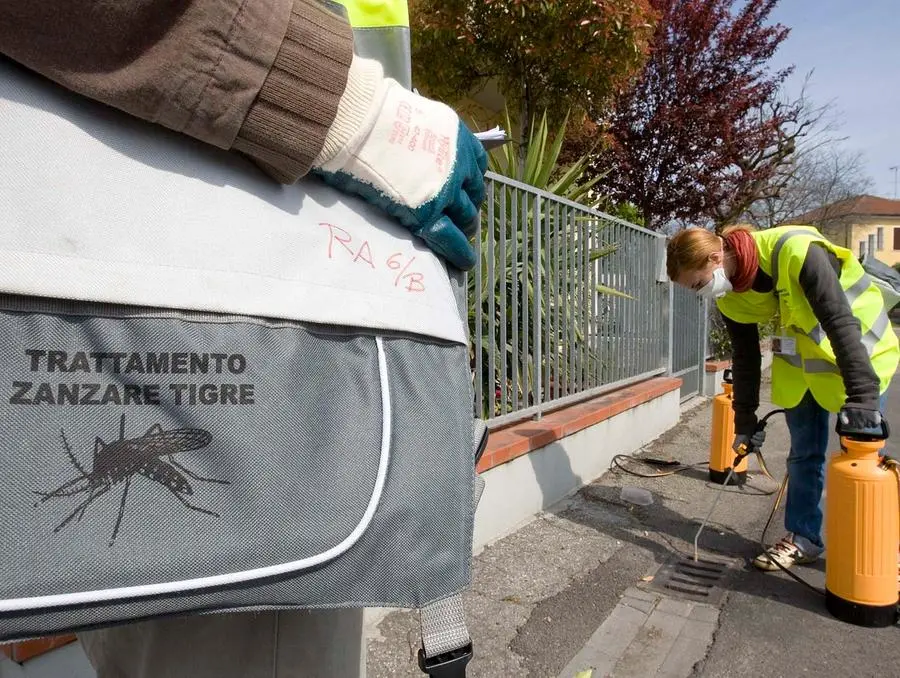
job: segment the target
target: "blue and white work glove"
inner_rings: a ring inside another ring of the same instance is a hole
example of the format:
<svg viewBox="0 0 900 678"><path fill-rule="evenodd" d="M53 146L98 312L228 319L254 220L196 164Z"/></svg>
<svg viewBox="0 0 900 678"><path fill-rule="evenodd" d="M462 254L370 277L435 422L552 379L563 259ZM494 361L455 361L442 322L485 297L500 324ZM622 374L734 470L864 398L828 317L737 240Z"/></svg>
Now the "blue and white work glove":
<svg viewBox="0 0 900 678"><path fill-rule="evenodd" d="M478 210L484 198L484 177L488 157L482 146L450 107L407 90L394 80L385 78L379 62L354 57L349 74L347 87L341 99L336 118L329 131L322 151L314 164L313 173L341 192L358 195L396 219L437 253L459 269L468 270L476 264L476 253L468 239L477 229Z"/></svg>

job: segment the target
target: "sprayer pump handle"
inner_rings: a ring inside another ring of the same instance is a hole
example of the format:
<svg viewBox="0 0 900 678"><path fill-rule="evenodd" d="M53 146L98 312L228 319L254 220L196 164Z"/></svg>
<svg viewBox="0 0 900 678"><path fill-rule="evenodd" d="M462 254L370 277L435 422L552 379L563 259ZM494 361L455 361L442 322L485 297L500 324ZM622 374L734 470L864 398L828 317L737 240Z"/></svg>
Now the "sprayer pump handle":
<svg viewBox="0 0 900 678"><path fill-rule="evenodd" d="M872 441L885 440L890 436L890 428L886 419L882 414L881 419L881 429L879 433L873 433L872 429L859 430L846 428L842 425L841 419L838 415L835 431L839 437L848 437L861 440L868 440Z"/></svg>

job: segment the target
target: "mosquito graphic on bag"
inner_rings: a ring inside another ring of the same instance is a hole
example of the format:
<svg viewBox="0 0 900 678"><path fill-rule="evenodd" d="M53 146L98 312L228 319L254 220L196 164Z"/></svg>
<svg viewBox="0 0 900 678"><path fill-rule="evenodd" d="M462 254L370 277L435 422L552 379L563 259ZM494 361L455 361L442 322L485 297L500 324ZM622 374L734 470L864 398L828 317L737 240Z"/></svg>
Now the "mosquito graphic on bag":
<svg viewBox="0 0 900 678"><path fill-rule="evenodd" d="M89 472L84 468L71 450L64 431L60 429L60 436L66 455L79 474L51 492L34 491L41 499L36 506L50 499L89 494L54 530L55 534L72 521L80 522L90 504L108 492L117 484L125 482L116 522L109 544L113 545L117 537L123 517L130 485L135 475L140 475L165 487L188 509L219 518L217 513L191 504L184 497L193 495L193 487L187 478L198 481L228 485L229 481L199 476L174 459L174 455L201 449L209 445L213 437L205 430L188 428L164 430L159 423L152 426L140 437L125 439L125 414L120 419L120 439L107 443L98 436L95 440L92 468Z"/></svg>

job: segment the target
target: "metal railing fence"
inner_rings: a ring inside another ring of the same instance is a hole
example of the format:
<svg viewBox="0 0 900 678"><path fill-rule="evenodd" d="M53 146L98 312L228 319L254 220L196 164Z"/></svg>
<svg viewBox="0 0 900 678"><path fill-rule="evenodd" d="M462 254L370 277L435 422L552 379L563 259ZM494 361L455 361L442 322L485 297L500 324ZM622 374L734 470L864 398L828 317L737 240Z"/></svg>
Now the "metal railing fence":
<svg viewBox="0 0 900 678"><path fill-rule="evenodd" d="M663 270L665 236L524 184L488 172L485 201L476 242L480 262L467 276L476 415L499 425L515 419L540 416L543 412L672 370L673 340L700 329L671 322L673 291ZM702 368L703 358L699 344L694 364Z"/></svg>
<svg viewBox="0 0 900 678"><path fill-rule="evenodd" d="M702 392L705 369L705 359L707 355L707 337L708 333L707 314L707 304L692 291L676 285L672 285L671 300L672 334L670 375L682 378L681 396L683 400Z"/></svg>

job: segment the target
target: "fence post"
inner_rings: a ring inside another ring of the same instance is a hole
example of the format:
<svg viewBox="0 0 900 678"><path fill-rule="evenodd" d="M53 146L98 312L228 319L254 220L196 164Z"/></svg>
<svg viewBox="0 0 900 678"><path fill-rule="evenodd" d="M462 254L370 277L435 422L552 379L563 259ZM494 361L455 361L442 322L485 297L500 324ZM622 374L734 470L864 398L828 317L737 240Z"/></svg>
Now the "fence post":
<svg viewBox="0 0 900 678"><path fill-rule="evenodd" d="M705 298L704 302L703 325L703 352L702 359L704 363L704 370L705 368L705 362L710 353L709 350L709 336L710 324L709 317L711 312L709 300Z"/></svg>
<svg viewBox="0 0 900 678"><path fill-rule="evenodd" d="M482 220L484 213L483 208L479 210L475 239L477 258L477 264L474 271L474 296L468 300L469 304L474 305L475 314L475 323L473 328L475 351L475 378L474 382L475 394L475 406L478 417L489 418L492 413L485 414L483 394L483 384L484 372L482 347L483 331L483 308L481 302L483 250L482 230L484 226ZM468 295L468 282L466 289Z"/></svg>
<svg viewBox="0 0 900 678"><path fill-rule="evenodd" d="M669 289L670 281L667 274L666 263L666 239L660 235L656 240L656 267L656 292L659 303L653 309L660 314L659 324L655 326L657 336L659 340L656 358L655 368L664 368L671 374L670 352L666 353L663 342L667 340L671 342L670 335L668 331L663 334L664 324L671 307L671 293ZM662 285L666 285L664 295L661 291Z"/></svg>
<svg viewBox="0 0 900 678"><path fill-rule="evenodd" d="M534 378L534 405L540 406L543 402L542 395L542 375L541 371L542 355L542 339L543 321L541 303L542 295L541 242L541 228L542 200L540 195L535 195L533 203L534 244L533 251L534 279L533 306ZM534 417L538 421L541 417L541 411L539 407Z"/></svg>
<svg viewBox="0 0 900 678"><path fill-rule="evenodd" d="M667 373L670 377L674 371L674 300L674 283L668 282L668 305L667 309L668 325L668 346L666 362L667 369Z"/></svg>
<svg viewBox="0 0 900 678"><path fill-rule="evenodd" d="M699 313L698 322L699 330L698 345L697 349L699 354L698 359L698 393L701 397L705 395L705 369L707 329L706 327L707 313L707 302L705 298L701 298L699 305Z"/></svg>

